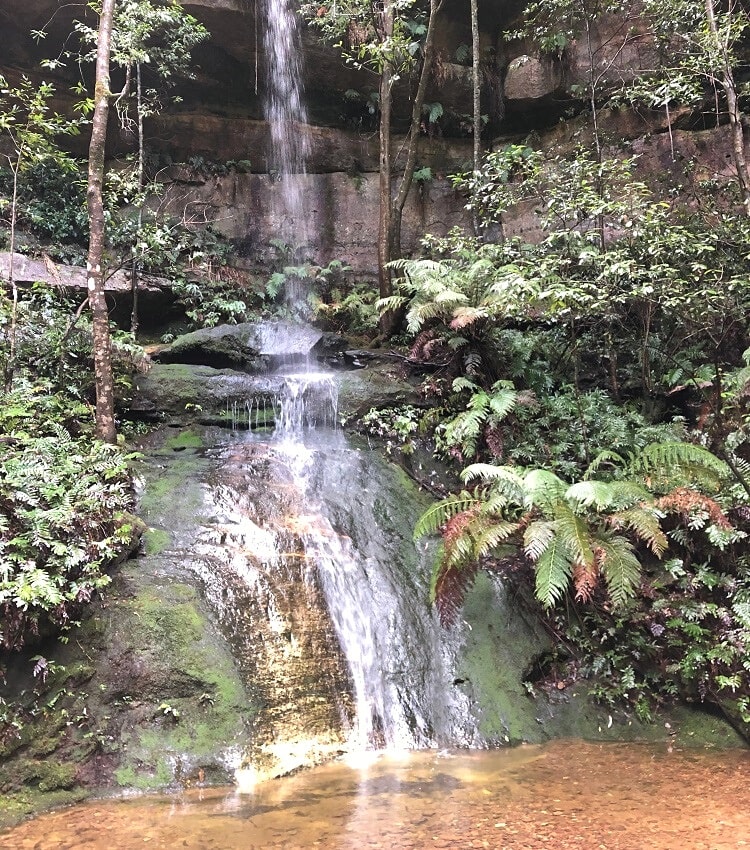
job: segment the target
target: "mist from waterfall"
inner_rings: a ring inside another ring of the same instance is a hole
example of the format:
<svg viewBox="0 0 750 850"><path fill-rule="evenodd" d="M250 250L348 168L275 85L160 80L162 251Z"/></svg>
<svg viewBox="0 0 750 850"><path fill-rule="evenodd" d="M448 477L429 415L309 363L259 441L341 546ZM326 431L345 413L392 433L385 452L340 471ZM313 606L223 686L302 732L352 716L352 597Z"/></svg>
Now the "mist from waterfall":
<svg viewBox="0 0 750 850"><path fill-rule="evenodd" d="M273 201L273 212L278 228L278 238L290 248L306 245L309 233L309 217L300 177L305 175L310 148L307 126L307 116L302 93L302 50L297 18L293 4L288 0L266 0L263 35L266 71L265 115L269 125L271 141L268 166L268 171L277 181L276 191L272 193Z"/></svg>

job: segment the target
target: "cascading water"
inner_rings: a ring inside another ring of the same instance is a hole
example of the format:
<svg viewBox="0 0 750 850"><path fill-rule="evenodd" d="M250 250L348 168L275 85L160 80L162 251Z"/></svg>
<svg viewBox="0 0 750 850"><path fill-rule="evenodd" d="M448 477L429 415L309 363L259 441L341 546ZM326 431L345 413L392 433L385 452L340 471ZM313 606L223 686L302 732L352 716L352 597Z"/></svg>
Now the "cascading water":
<svg viewBox="0 0 750 850"><path fill-rule="evenodd" d="M256 778L279 775L340 753L371 749L480 744L468 695L453 684L459 639L444 636L427 599L428 554L417 551L409 533L421 506L410 501L399 471L368 448L352 446L340 429L331 426L336 422L336 382L330 374L310 372L278 377L282 387L267 405L276 412L275 430L210 431L206 437L209 469L204 492L202 529L189 545L187 563L198 573L249 690L262 707L253 720L251 746L242 759Z"/></svg>
<svg viewBox="0 0 750 850"><path fill-rule="evenodd" d="M280 390L271 401L276 426L273 440L267 445L282 481L268 484L294 494L294 507L287 503L282 533L275 529L271 535L275 556L263 555L262 569L250 578L256 585L263 570L267 587L275 584L274 570L303 577L307 587L297 586L296 594L321 593L333 638L344 655L348 686L334 698L349 748L410 747L452 742L465 744L475 742L475 732L462 728L470 712L467 705L449 707L446 695L451 692L445 646L438 624L426 601L426 588L411 577L403 559L415 558L409 530L397 536L374 518L386 502L362 456L347 444L342 434L329 428L310 439L314 427L336 425L336 386L331 376L313 372L309 362L301 368L287 363ZM264 41L267 85L266 111L272 146L270 169L278 178L275 210L280 238L291 248L307 242L309 218L302 189L309 147L301 88L301 49L296 17L289 0L266 0ZM294 646L300 645L290 616L277 613L289 602L277 606L270 591L265 607L281 624L276 631L294 634ZM302 293L287 290L287 302L297 308ZM246 403L248 423L260 407L252 401ZM336 494L347 493L352 504L336 504ZM406 538L412 551L404 556L399 547ZM403 514L402 505L391 505L391 511ZM247 535L236 543L247 550ZM254 535L265 546L269 536ZM266 531L279 520L265 521Z"/></svg>
<svg viewBox="0 0 750 850"><path fill-rule="evenodd" d="M301 43L295 12L291 0L265 0L264 46L266 61L266 81L265 114L269 124L271 144L269 171L278 180L278 190L274 195L274 210L280 239L291 248L306 244L308 235L309 218L302 186L310 148L307 130L307 117L302 96L301 71Z"/></svg>

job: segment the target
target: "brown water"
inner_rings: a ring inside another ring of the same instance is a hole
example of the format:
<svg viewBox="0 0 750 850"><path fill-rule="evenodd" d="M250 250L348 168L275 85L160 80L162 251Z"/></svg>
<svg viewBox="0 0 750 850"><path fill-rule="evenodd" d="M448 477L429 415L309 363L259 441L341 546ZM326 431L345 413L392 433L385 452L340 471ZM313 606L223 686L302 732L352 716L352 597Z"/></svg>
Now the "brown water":
<svg viewBox="0 0 750 850"><path fill-rule="evenodd" d="M558 741L550 744L497 751L465 752L450 755L419 751L399 758L383 757L363 768L332 764L285 779L267 782L249 794L224 789L198 790L176 796L100 801L45 815L0 836L0 847L15 850L125 850L167 848L202 850L290 850L321 847L340 850L450 848L628 850L716 850L750 847L750 754L746 751L684 751L642 746Z"/></svg>

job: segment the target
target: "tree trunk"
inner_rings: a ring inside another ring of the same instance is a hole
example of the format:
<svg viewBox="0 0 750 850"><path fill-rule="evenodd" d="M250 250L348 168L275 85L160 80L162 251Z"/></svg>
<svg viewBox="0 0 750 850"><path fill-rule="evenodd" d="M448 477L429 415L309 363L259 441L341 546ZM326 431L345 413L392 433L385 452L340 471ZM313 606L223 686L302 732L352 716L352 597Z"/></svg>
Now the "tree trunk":
<svg viewBox="0 0 750 850"><path fill-rule="evenodd" d="M139 323L139 306L138 302L140 262L138 245L140 241L143 219L143 197L145 162L143 102L141 63L136 64L136 76L137 84L136 91L138 139L138 212L136 234L136 244L133 248L131 274L132 312L131 310L131 333L136 339Z"/></svg>
<svg viewBox="0 0 750 850"><path fill-rule="evenodd" d="M403 211L412 183L417 159L419 135L423 108L435 51L435 41L436 19L441 9L443 0L430 0L430 11L427 31L423 48L423 58L419 81L412 105L411 121L408 137L407 158L396 198L394 202L391 218L390 249L392 258L401 257L401 227Z"/></svg>
<svg viewBox="0 0 750 850"><path fill-rule="evenodd" d="M717 55L721 57L721 66L719 74L719 79L727 100L727 107L733 156L738 183L740 190L745 214L750 216L750 171L745 153L745 143L744 130L741 121L742 114L738 104L738 92L727 47L720 36L715 15L714 0L705 0L705 9L709 32Z"/></svg>
<svg viewBox="0 0 750 850"><path fill-rule="evenodd" d="M22 143L19 148L15 163L11 163L11 169L13 177L9 242L9 278L12 294L11 319L9 333L9 351L5 365L4 383L6 392L10 391L13 381L15 371L17 340L18 308L18 286L15 277L14 261L16 242L16 233L18 202L18 189L19 175L23 157L25 153L25 147Z"/></svg>
<svg viewBox="0 0 750 850"><path fill-rule="evenodd" d="M90 234L87 266L89 301L91 307L96 396L96 431L98 438L113 444L117 439L114 415L114 394L108 312L104 292L103 261L105 230L103 200L104 163L110 93L109 72L112 28L115 0L103 0L98 33L94 108L89 155L87 202Z"/></svg>
<svg viewBox="0 0 750 850"><path fill-rule="evenodd" d="M384 61L379 90L380 106L379 141L380 150L379 161L379 211L378 258L379 293L381 298L389 297L392 293L392 284L391 271L387 266L391 259L392 208L391 193L392 182L391 139L392 86L393 68L390 60L386 57ZM394 24L394 12L391 0L385 0L382 16L382 41L392 40Z"/></svg>
<svg viewBox="0 0 750 850"><path fill-rule="evenodd" d="M481 161L481 133L482 129L481 110L480 48L478 17L478 0L470 0L472 39L472 74L473 96L473 166L475 175L479 172Z"/></svg>

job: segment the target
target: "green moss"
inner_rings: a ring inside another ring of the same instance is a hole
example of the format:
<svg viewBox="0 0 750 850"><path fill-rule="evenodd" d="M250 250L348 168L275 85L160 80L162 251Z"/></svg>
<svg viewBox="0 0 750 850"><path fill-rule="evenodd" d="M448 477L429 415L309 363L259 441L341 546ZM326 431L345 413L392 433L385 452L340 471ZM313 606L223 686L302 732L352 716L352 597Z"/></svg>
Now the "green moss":
<svg viewBox="0 0 750 850"><path fill-rule="evenodd" d="M171 437L165 441L164 448L171 450L198 449L203 447L204 443L201 436L189 430L185 430L173 437Z"/></svg>
<svg viewBox="0 0 750 850"><path fill-rule="evenodd" d="M144 791L163 789L174 783L174 771L172 766L166 759L162 758L152 767L143 766L139 768L132 765L126 765L115 771L116 782L123 787L133 788Z"/></svg>
<svg viewBox="0 0 750 850"><path fill-rule="evenodd" d="M158 642L160 649L169 651L178 661L185 658L191 643L200 640L205 627L205 620L195 606L195 590L189 586L176 583L170 586L170 599L165 599L151 591L142 591L131 603L138 617L138 627L149 640Z"/></svg>
<svg viewBox="0 0 750 850"><path fill-rule="evenodd" d="M155 528L148 528L143 537L146 554L150 556L155 555L159 555L168 549L172 542L171 535L167 532L161 529Z"/></svg>
<svg viewBox="0 0 750 850"><path fill-rule="evenodd" d="M82 801L88 796L88 792L80 788L44 792L34 789L24 789L23 791L4 793L0 796L0 829L6 829L18 823L27 817L45 810L74 804Z"/></svg>

